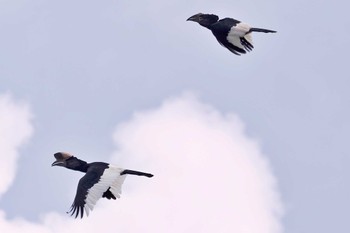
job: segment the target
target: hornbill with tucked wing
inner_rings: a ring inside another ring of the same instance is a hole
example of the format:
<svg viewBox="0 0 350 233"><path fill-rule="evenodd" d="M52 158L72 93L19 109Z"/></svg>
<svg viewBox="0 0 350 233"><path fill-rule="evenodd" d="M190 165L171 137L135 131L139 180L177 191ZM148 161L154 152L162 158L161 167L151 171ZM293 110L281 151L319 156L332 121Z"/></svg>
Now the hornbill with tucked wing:
<svg viewBox="0 0 350 233"><path fill-rule="evenodd" d="M97 201L101 198L114 199L119 198L121 193L121 187L127 175L136 175L140 176L153 177L153 175L151 174L132 170L120 168L110 164L102 162L98 162L88 163L75 157L68 153L62 152L58 152L54 154L56 161L52 163L52 166L61 166L73 170L80 171L86 173L79 181L75 198L70 210L68 213L75 214L75 219L80 215L83 219L84 209L87 216L90 210L92 210Z"/></svg>
<svg viewBox="0 0 350 233"><path fill-rule="evenodd" d="M198 23L202 26L207 28L212 31L218 42L223 46L233 53L237 55L245 54L246 52L250 52L253 48L251 34L253 32L276 33L276 31L271 30L267 29L250 27L249 25L238 20L231 18L226 18L219 20L219 16L212 14L207 14L199 13L194 15L187 19L187 21L193 21Z"/></svg>

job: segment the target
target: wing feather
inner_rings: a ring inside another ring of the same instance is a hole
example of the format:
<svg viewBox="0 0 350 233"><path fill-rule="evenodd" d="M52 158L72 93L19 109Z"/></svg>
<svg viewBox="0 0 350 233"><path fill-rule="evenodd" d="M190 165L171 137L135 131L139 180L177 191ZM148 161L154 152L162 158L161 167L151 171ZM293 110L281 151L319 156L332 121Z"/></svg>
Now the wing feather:
<svg viewBox="0 0 350 233"><path fill-rule="evenodd" d="M250 28L251 28L248 24L242 23L238 23L236 26L232 27L227 36L227 41L236 47L240 48L242 50L247 51L251 51L253 48L251 35L249 32Z"/></svg>
<svg viewBox="0 0 350 233"><path fill-rule="evenodd" d="M78 184L77 192L73 203L69 212L73 217L74 213L76 218L80 215L81 219L85 212L88 217L90 211L92 211L94 207L97 202L109 188L114 195L119 198L121 193L121 186L126 176L125 175L121 176L120 173L124 170L110 165L106 165L108 166L103 170L103 169L96 170L98 169L88 171L80 180ZM97 172L101 170L103 172Z"/></svg>

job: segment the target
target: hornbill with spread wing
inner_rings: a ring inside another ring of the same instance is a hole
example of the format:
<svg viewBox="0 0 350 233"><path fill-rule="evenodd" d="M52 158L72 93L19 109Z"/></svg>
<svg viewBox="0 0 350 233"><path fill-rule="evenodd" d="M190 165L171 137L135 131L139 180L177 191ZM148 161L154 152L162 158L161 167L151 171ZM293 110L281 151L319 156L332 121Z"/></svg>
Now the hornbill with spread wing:
<svg viewBox="0 0 350 233"><path fill-rule="evenodd" d="M202 26L211 30L214 35L219 43L233 53L237 55L245 54L246 52L250 52L253 48L251 34L253 32L276 33L276 31L271 30L267 29L250 27L249 25L238 20L231 18L226 18L219 20L219 16L212 14L207 14L199 13L194 15L187 19L187 21L193 21L198 23Z"/></svg>
<svg viewBox="0 0 350 233"><path fill-rule="evenodd" d="M68 213L75 214L75 219L80 215L82 219L85 210L86 215L88 215L90 210L92 210L97 201L101 198L114 199L119 198L121 193L121 187L127 175L136 175L140 176L153 177L153 175L151 174L132 170L120 168L110 164L102 162L98 162L88 163L75 157L68 153L62 152L58 152L54 154L56 161L52 163L52 166L61 166L73 170L80 171L86 173L79 181L75 198L70 210Z"/></svg>

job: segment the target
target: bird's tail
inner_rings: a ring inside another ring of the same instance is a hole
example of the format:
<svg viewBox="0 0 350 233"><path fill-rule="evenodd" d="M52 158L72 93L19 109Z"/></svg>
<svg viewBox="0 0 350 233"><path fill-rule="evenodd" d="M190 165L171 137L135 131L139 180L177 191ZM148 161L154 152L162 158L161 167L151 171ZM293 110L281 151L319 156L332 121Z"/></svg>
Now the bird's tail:
<svg viewBox="0 0 350 233"><path fill-rule="evenodd" d="M128 174L132 175L145 176L151 178L149 177L153 177L153 174L141 172L132 170L130 170L126 169L119 174L124 175Z"/></svg>
<svg viewBox="0 0 350 233"><path fill-rule="evenodd" d="M250 28L250 31L249 29L248 33L253 32L257 32L272 33L276 33L276 31L267 29L259 28Z"/></svg>

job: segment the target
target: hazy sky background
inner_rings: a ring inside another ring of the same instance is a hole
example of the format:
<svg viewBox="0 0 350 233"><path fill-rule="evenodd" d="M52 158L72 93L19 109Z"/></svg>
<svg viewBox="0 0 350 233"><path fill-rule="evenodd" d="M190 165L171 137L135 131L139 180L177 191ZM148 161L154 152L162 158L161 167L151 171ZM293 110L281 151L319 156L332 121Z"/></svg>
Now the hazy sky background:
<svg viewBox="0 0 350 233"><path fill-rule="evenodd" d="M343 1L166 1L67 1L51 2L42 0L0 1L0 146L1 150L0 207L0 227L9 232L28 232L70 232L74 229L95 231L92 226L105 227L107 232L114 232L113 224L117 224L121 232L139 232L140 228L155 232L165 232L168 226L176 232L212 232L220 225L222 232L231 232L245 226L257 226L245 232L254 233L294 232L307 233L350 232L350 203L348 142L350 126L348 61L350 34L349 2ZM154 173L155 177L151 179L128 177L125 182L121 199L113 202L99 201L90 217L81 221L74 221L65 214L73 200L77 183L82 174L50 166L56 151L67 151L86 161L113 161L120 166ZM221 17L229 16L259 27L277 30L277 34L253 33L254 51L239 58L220 46L210 31L185 19L199 12L217 14ZM200 229L202 221L207 221L206 229ZM60 229L60 222L69 227Z"/></svg>

